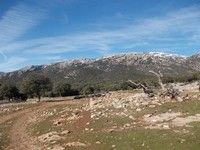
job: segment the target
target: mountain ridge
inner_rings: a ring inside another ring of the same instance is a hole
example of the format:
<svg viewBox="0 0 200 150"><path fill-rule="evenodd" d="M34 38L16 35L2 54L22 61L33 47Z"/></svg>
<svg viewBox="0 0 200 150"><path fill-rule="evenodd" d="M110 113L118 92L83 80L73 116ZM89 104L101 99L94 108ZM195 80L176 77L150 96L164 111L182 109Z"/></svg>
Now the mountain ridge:
<svg viewBox="0 0 200 150"><path fill-rule="evenodd" d="M43 74L52 79L52 81L56 82L60 80L65 81L71 84L76 86L88 84L99 84L103 85L105 84L116 83L125 81L129 79L136 80L146 80L156 78L148 71L152 70L157 71L161 71L164 75L169 76L174 76L189 75L195 72L200 72L200 56L199 54L191 56L183 56L175 54L164 53L156 52L146 52L144 53L126 53L109 56L96 59L90 59L86 58L82 59L69 60L45 65L34 65L27 67L11 72L0 75L0 81L5 83L16 84L22 81L24 77L32 73L39 73Z"/></svg>
<svg viewBox="0 0 200 150"><path fill-rule="evenodd" d="M110 55L101 57L96 59L92 58L83 58L77 59L65 60L52 63L47 64L35 65L31 65L23 67L22 68L7 72L5 72L1 71L0 73L4 74L11 73L17 71L29 70L30 68L30 70L34 68L35 67L39 67L43 66L44 67L57 64L68 64L79 63L83 63L83 64L85 63L97 61L105 59L108 59L114 57L118 57L126 55L126 56L129 55L148 55L162 57L172 57L176 58L174 57L184 58L182 59L191 57L196 56L198 55L200 58L200 54L196 54L191 56L187 56L176 54L167 53L161 52L157 52L151 51L153 52L135 52L119 53Z"/></svg>

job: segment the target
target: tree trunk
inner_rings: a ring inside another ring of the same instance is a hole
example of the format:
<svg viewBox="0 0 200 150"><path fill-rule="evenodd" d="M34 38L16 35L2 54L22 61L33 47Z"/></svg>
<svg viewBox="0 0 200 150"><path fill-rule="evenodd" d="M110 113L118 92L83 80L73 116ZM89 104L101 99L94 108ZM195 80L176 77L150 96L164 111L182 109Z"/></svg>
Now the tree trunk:
<svg viewBox="0 0 200 150"><path fill-rule="evenodd" d="M59 96L62 97L61 91L59 91Z"/></svg>
<svg viewBox="0 0 200 150"><path fill-rule="evenodd" d="M39 93L38 98L39 103L41 99L41 95Z"/></svg>
<svg viewBox="0 0 200 150"><path fill-rule="evenodd" d="M155 71L150 70L149 72L155 75L156 77L157 75L158 81L158 82L163 92L164 90L165 92L165 88L164 85L162 81L163 74L159 71L159 73L153 72Z"/></svg>

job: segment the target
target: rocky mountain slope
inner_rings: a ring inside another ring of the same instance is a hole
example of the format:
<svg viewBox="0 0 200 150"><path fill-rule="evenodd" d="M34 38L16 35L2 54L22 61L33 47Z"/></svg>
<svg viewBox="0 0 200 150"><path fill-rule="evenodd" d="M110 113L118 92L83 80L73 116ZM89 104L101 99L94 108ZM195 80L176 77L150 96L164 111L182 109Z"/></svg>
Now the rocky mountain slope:
<svg viewBox="0 0 200 150"><path fill-rule="evenodd" d="M117 82L125 81L129 79L136 80L143 80L147 79L154 78L152 74L148 72L151 70L157 71L159 70L167 76L173 76L191 74L191 73L200 71L200 54L189 57L175 55L162 53L151 52L149 53L129 53L116 55L103 58L99 59L84 59L68 61L61 62L49 65L32 66L26 67L16 71L8 73L0 73L1 81L8 83L16 83L20 82L23 78L32 73L41 73L51 78L53 81L64 80L76 86L80 85L89 84L107 84Z"/></svg>

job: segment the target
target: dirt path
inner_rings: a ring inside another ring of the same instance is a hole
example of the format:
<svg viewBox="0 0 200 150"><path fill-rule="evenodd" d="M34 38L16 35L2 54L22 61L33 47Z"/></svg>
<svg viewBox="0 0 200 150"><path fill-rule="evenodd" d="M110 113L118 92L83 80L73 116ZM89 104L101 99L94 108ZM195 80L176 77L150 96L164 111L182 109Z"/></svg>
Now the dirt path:
<svg viewBox="0 0 200 150"><path fill-rule="evenodd" d="M10 141L11 143L8 149L19 150L23 150L28 149L26 150L40 149L35 147L37 147L37 145L35 139L30 137L27 133L26 130L26 128L28 124L34 116L33 112L29 111L21 115L14 123L10 131Z"/></svg>
<svg viewBox="0 0 200 150"><path fill-rule="evenodd" d="M84 111L79 115L83 116L75 122L74 126L75 130L80 131L78 130L83 130L88 122L90 122L91 116L91 115L90 111Z"/></svg>
<svg viewBox="0 0 200 150"><path fill-rule="evenodd" d="M13 118L17 117L18 116L22 116L20 115L25 114L30 111L31 108L27 108L16 112L13 112L9 114L1 116L0 119L0 124L1 124L12 119ZM35 105L34 107L36 107Z"/></svg>
<svg viewBox="0 0 200 150"><path fill-rule="evenodd" d="M7 150L41 150L46 148L42 147L44 146L39 144L38 143L36 138L30 136L27 132L27 128L30 123L35 121L37 119L36 116L37 110L43 111L52 106L58 105L69 104L77 103L78 102L70 101L63 101L61 102L46 102L39 104L41 105L33 106L32 108L28 108L20 111L0 117L0 124L5 122L11 119L16 118L13 122L10 131L9 136L10 140L10 144Z"/></svg>
<svg viewBox="0 0 200 150"><path fill-rule="evenodd" d="M7 150L37 150L42 149L40 145L38 145L36 139L30 136L26 131L27 127L29 123L33 122L36 116L36 110L39 110L47 108L49 105L46 103L41 103L41 105L32 107L13 114L11 115L6 116L4 119L4 121L8 119L13 119L11 118L16 117L16 119L13 123L12 127L11 127L9 135L10 139L10 144Z"/></svg>

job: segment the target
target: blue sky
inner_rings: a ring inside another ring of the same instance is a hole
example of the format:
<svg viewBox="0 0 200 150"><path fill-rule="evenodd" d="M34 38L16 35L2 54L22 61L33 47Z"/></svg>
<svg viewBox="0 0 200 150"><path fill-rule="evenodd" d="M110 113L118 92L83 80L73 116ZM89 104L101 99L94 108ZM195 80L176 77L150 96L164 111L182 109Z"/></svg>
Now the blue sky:
<svg viewBox="0 0 200 150"><path fill-rule="evenodd" d="M109 0L42 0L38 1L32 0L0 0L0 71L9 72L28 65L47 64L68 59L86 58L97 58L118 53L131 52L138 52L159 51L169 53L174 53L184 55L191 55L199 52L200 48L200 0Z"/></svg>

